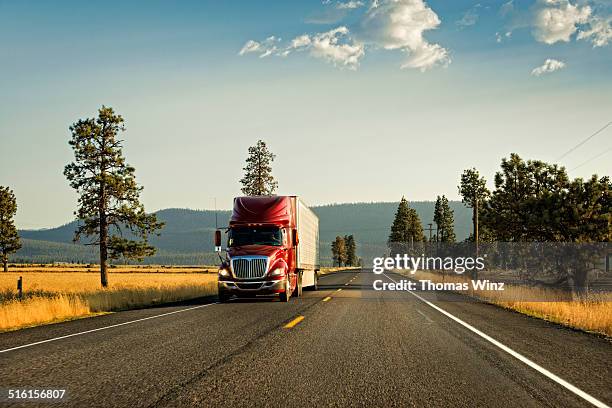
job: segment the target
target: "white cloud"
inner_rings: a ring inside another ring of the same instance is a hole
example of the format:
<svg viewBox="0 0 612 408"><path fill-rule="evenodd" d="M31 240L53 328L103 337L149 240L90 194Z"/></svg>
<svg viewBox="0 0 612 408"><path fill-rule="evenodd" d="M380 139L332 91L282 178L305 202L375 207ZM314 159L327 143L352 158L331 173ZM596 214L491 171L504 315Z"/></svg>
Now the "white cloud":
<svg viewBox="0 0 612 408"><path fill-rule="evenodd" d="M590 39L594 47L602 47L607 45L612 38L612 28L611 24L612 18L610 17L606 19L599 17L594 17L590 22L590 29L585 31L580 31L578 34L577 39L581 40L585 40Z"/></svg>
<svg viewBox="0 0 612 408"><path fill-rule="evenodd" d="M363 44L352 41L348 42L340 43L340 40L348 36L349 32L347 28L342 26L324 33L320 33L313 36L310 45L310 52L313 57L324 59L331 63L335 66L346 67L350 69L356 69L359 65L359 60L365 53Z"/></svg>
<svg viewBox="0 0 612 408"><path fill-rule="evenodd" d="M552 59L546 59L543 65L540 66L533 69L531 73L534 76L539 76L559 70L565 67L567 65L563 62L558 60Z"/></svg>
<svg viewBox="0 0 612 408"><path fill-rule="evenodd" d="M409 55L400 68L412 68L424 71L436 66L447 67L451 61L448 50L437 44L429 43L423 36L423 32L438 28L441 22L437 14L422 0L372 0L370 8L365 13L358 31L353 39L348 28L341 26L326 32L301 35L292 39L288 44L280 46L280 39L273 36L261 42L250 40L242 48L239 55L251 53L258 54L261 58L273 55L284 57L295 51L309 51L311 56L325 60L338 67L356 70L368 47L382 48L389 50L401 50ZM362 1L347 1L336 5L344 4L346 8L362 6ZM331 1L324 1L328 5Z"/></svg>
<svg viewBox="0 0 612 408"><path fill-rule="evenodd" d="M560 41L569 42L572 36L578 29L577 25L586 23L591 15L591 7L587 5L582 6L573 4L568 0L539 0L537 4L534 19L534 36L536 40L548 44L553 44Z"/></svg>
<svg viewBox="0 0 612 408"><path fill-rule="evenodd" d="M309 35L304 34L295 38L291 41L291 48L295 48L294 49L303 47L307 46L311 44L311 40L309 36Z"/></svg>
<svg viewBox="0 0 612 408"><path fill-rule="evenodd" d="M239 53L240 56L244 55L248 53L256 52L260 49L261 45L258 41L249 40L242 48Z"/></svg>
<svg viewBox="0 0 612 408"><path fill-rule="evenodd" d="M261 42L256 41L252 40L247 41L240 51L238 55L242 56L249 53L254 53L259 54L259 58L264 58L273 54L277 52L279 48L275 45L281 40L274 36L270 36L265 40Z"/></svg>
<svg viewBox="0 0 612 408"><path fill-rule="evenodd" d="M500 7L500 15L512 17L510 31L521 28L531 27L534 38L538 41L550 45L560 42L569 42L573 39L590 41L594 48L607 46L612 38L612 16L609 12L610 0L535 0L535 4L530 8L528 14L523 13L516 9L512 0ZM501 42L504 38L496 33L497 42Z"/></svg>
<svg viewBox="0 0 612 408"><path fill-rule="evenodd" d="M371 41L380 45L386 49L401 49L405 48L416 49L424 42L423 32L429 30L437 28L440 24L440 20L436 13L421 0L387 0L381 2L374 8L368 11L362 24L365 34Z"/></svg>
<svg viewBox="0 0 612 408"><path fill-rule="evenodd" d="M409 57L402 67L416 68L424 71L437 65L447 66L451 61L447 50L437 44L431 44L422 36L425 31L436 29L441 23L437 14L422 0L380 0L368 10L362 24L361 34L367 42L388 50L402 50L408 53Z"/></svg>
<svg viewBox="0 0 612 408"><path fill-rule="evenodd" d="M362 1L350 0L352 1L344 2L339 2L336 6L337 9L343 10L360 8L361 7L365 5Z"/></svg>
<svg viewBox="0 0 612 408"><path fill-rule="evenodd" d="M349 31L346 27L342 26L335 29L325 32L312 35L304 34L292 39L287 46L281 47L277 46L281 40L273 36L262 42L250 40L245 44L239 53L240 56L250 53L257 53L262 58L272 55L283 57L289 56L290 52L308 50L313 57L323 59L338 67L344 67L355 70L359 65L359 61L365 52L363 44L353 41L349 36Z"/></svg>
<svg viewBox="0 0 612 408"><path fill-rule="evenodd" d="M424 43L421 47L412 51L410 56L406 62L400 68L414 68L419 69L423 72L430 68L438 65L440 66L447 67L451 61L448 54L448 51L444 48L437 44Z"/></svg>

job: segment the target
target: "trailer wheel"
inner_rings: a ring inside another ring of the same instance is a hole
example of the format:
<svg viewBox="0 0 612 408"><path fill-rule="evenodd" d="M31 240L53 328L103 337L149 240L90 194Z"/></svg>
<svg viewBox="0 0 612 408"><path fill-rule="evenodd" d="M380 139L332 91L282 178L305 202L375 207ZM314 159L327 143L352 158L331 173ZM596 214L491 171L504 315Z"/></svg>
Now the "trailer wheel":
<svg viewBox="0 0 612 408"><path fill-rule="evenodd" d="M298 297L302 297L303 293L303 281L302 283L303 277L303 273L300 271L297 277L297 281L295 290L293 294L294 296Z"/></svg>
<svg viewBox="0 0 612 408"><path fill-rule="evenodd" d="M291 296L291 287L289 275L287 274L285 281L285 291L280 293L280 301L283 302L289 302L289 300Z"/></svg>

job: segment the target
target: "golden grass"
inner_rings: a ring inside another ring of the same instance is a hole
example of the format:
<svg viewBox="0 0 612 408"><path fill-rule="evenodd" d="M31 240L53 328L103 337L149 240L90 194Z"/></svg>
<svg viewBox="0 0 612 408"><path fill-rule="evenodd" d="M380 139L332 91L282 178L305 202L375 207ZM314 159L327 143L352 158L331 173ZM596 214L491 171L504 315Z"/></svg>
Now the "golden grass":
<svg viewBox="0 0 612 408"><path fill-rule="evenodd" d="M64 295L58 295L55 297L34 297L21 301L16 300L0 303L0 331L4 331L62 320L84 316L91 314L89 306L79 297Z"/></svg>
<svg viewBox="0 0 612 408"><path fill-rule="evenodd" d="M0 273L0 331L17 329L22 327L52 322L90 315L94 313L117 311L217 294L217 274L193 273L167 273L163 274L139 273L109 273L110 287L101 290L99 274L83 272L57 272L18 272ZM23 276L24 301L16 300L16 284L19 276Z"/></svg>
<svg viewBox="0 0 612 408"><path fill-rule="evenodd" d="M40 290L47 292L81 293L101 290L99 273L71 272L9 272L0 274L0 291L16 289L17 280L19 276L23 276L23 286L25 293ZM110 272L109 277L110 290L121 288L145 288L165 286L195 285L216 280L216 274L196 274L168 273L164 274L134 273L127 274Z"/></svg>
<svg viewBox="0 0 612 408"><path fill-rule="evenodd" d="M470 290L468 294L490 303L528 315L574 328L612 336L612 294L591 294L582 299L571 300L571 295L563 291L546 288L506 285L504 291ZM412 278L420 280L430 280L434 282L454 282L459 283L468 281L469 277L453 274L443 274L426 271L418 271Z"/></svg>

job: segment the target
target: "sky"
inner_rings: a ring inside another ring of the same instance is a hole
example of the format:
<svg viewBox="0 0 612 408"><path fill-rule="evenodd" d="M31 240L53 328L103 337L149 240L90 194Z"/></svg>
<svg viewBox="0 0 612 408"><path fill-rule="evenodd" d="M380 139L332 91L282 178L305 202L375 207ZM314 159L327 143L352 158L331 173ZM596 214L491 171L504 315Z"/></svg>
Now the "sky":
<svg viewBox="0 0 612 408"><path fill-rule="evenodd" d="M526 159L538 159L566 166L571 178L612 173L612 124L568 155L563 154L612 121L612 0L521 0L507 1L428 0L180 1L83 2L0 1L0 184L13 188L18 201L17 226L24 229L53 227L72 220L77 197L63 175L63 167L74 158L68 144L70 125L80 119L94 116L101 105L111 106L126 119L126 130L121 136L127 161L136 168L137 181L145 187L141 198L148 212L171 207L204 209L230 209L233 197L240 194L240 180L248 147L263 138L276 155L272 170L279 183L279 194L299 194L310 204L411 200L434 200L437 194L458 199L457 186L462 169L475 167L491 182L502 158L516 152Z"/></svg>

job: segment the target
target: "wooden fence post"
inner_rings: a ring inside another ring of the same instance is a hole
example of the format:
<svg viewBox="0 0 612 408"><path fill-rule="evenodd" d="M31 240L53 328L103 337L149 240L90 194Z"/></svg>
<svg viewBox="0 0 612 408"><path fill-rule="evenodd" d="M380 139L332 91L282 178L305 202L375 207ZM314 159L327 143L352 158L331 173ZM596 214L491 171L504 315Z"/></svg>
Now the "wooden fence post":
<svg viewBox="0 0 612 408"><path fill-rule="evenodd" d="M18 296L21 301L23 297L23 280L22 276L20 276L17 283Z"/></svg>

